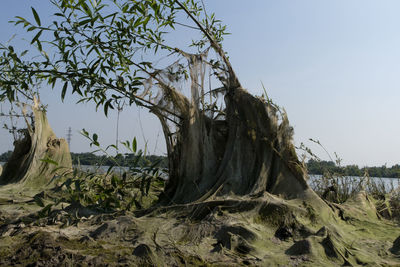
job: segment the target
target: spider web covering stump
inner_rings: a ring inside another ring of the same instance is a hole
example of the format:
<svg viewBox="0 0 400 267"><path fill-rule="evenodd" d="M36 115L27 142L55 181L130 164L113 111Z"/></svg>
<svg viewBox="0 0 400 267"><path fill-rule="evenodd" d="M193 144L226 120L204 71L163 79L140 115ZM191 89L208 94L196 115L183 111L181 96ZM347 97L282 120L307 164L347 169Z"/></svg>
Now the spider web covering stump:
<svg viewBox="0 0 400 267"><path fill-rule="evenodd" d="M45 111L36 98L34 98L33 105L23 104L23 109L24 117L27 127L23 132L22 137L14 142L14 150L9 160L5 165L0 177L0 185L15 184L21 185L21 188L38 189L43 189L51 180L54 175L72 169L72 163L68 145L64 139L57 138L48 122ZM31 109L33 114L33 124L29 123L25 115L27 107ZM49 163L50 160L54 163Z"/></svg>
<svg viewBox="0 0 400 267"><path fill-rule="evenodd" d="M61 17L48 27L41 26L39 15L32 7L35 23L19 17L17 23L36 33L30 44L36 44L43 61L21 61L12 47L3 47L0 76L2 93L9 98L21 88L30 88L33 82L44 80L55 86L62 82L61 99L65 97L68 88L81 96L81 101L93 102L103 107L106 114L109 107L123 100L146 107L160 119L165 136L169 162L170 178L160 198L160 203L147 210L125 211L97 215L84 221L74 209L53 210L44 221L55 225L27 225L27 231L20 231L20 220L0 226L0 256L0 266L39 264L43 265L82 264L129 264L141 266L202 266L206 265L231 266L279 266L398 265L398 224L380 219L373 200L362 192L352 201L341 205L325 202L310 189L306 182L306 173L296 154L291 140L293 131L286 116L270 100L252 96L241 86L222 47L224 28L213 15L209 16L199 1L158 0L128 1L123 0L95 1L53 0L60 12L53 15ZM201 34L201 38L191 43L198 54L186 53L168 44L163 37L165 31L174 31L176 25L187 26ZM36 129L37 140L32 137L29 147L40 159L47 155L48 135ZM159 49L177 58L162 67L154 59L152 52L159 56ZM31 150L20 161L25 170L30 168ZM71 219L78 223L77 227L59 228ZM34 180L24 174L18 175L23 184ZM192 25L180 24L181 15L187 16ZM40 173L39 162L32 166L32 173ZM223 84L217 89L213 80L218 80ZM10 238L11 233L18 233L17 239ZM211 49L198 52L209 44ZM114 7L108 13L107 4ZM45 52L55 52L50 56Z"/></svg>
<svg viewBox="0 0 400 267"><path fill-rule="evenodd" d="M144 82L145 88L140 96L155 104L149 109L160 119L166 140L169 162L169 181L161 198L163 203L186 203L205 200L213 196L233 195L259 195L266 191L289 199L299 197L308 188L305 169L297 157L292 141L293 130L289 125L286 114L281 112L272 102L260 97L254 97L241 87L233 73L224 68L211 68L212 62L207 60L208 49L200 54L190 54L180 51L186 64L179 60L164 69L149 73L149 78ZM214 89L208 88L212 81L210 68L223 84L222 88ZM190 90L185 91L185 84ZM189 76L184 72L187 68Z"/></svg>

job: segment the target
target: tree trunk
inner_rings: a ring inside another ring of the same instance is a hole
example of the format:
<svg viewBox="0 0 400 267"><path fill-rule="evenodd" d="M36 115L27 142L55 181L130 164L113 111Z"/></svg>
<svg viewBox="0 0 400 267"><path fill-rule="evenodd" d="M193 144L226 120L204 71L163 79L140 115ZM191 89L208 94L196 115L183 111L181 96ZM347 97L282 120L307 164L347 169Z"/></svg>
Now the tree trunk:
<svg viewBox="0 0 400 267"><path fill-rule="evenodd" d="M48 122L45 111L41 109L37 100L35 99L34 104L31 108L33 112L34 121L31 125L25 118L27 124L27 128L23 130L23 138L14 142L14 150L10 158L6 164L0 178L0 185L18 183L25 187L34 188L41 188L49 183L52 177L58 173L72 169L72 163L68 145L64 139L58 139L55 135ZM56 164L43 161L47 159L56 162Z"/></svg>
<svg viewBox="0 0 400 267"><path fill-rule="evenodd" d="M278 120L278 111L276 107L262 99L253 96L243 89L239 88L225 95L226 111L226 116L224 120L212 120L200 112L192 111L183 121L180 131L180 135L174 148L170 161L171 175L165 191L164 201L175 203L185 203L207 199L212 196L219 196L232 194L239 195L256 195L261 194L265 191L288 198L297 198L308 188L305 177L305 171L298 159L292 141L292 129L289 125L286 115L283 115L281 124Z"/></svg>

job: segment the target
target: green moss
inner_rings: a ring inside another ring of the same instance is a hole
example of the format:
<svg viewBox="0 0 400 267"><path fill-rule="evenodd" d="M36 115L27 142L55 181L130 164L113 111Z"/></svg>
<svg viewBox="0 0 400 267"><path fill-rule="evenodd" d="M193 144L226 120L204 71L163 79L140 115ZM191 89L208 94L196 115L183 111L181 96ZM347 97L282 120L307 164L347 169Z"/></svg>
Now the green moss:
<svg viewBox="0 0 400 267"><path fill-rule="evenodd" d="M287 206L275 203L267 203L261 207L256 217L256 221L269 224L270 225L275 226L279 226L283 224L287 224L291 219L291 212L288 208Z"/></svg>
<svg viewBox="0 0 400 267"><path fill-rule="evenodd" d="M95 240L88 238L81 239L81 236L90 235L91 231L106 222L114 225L120 219L118 214L96 215L92 219L80 221L76 228L58 230L52 226L39 227L27 225L25 230L11 237L0 237L0 261L7 265L2 259L11 259L15 254L24 266L39 260L46 262L50 255L58 253L50 249L59 247L62 254L86 258L90 263L100 261L105 264L113 264L124 259L128 264L146 263L131 254L137 245L143 243L151 246L152 253L151 263L156 266L169 265L188 266L240 266L245 264L267 266L335 266L347 263L354 265L393 265L400 264L400 260L389 251L394 241L400 234L400 230L395 222L377 218L374 214L373 200L364 196L341 205L330 206L311 193L302 199L285 200L272 196L258 199L244 211L237 208L236 204L231 206L222 204L225 212L218 212L218 207L210 212L210 216L200 221L189 220L193 209L183 206L164 210L136 219L131 213L123 213L129 225L127 229L115 232ZM234 248L229 249L225 246L220 252L211 252L218 242L215 234L222 226L231 229L231 225L240 225L254 234L256 238L246 241L253 249L250 254L237 253ZM303 255L288 255L287 251L297 242L305 240L311 244L310 252ZM12 210L18 207L29 213L30 205L24 204L0 205L0 209L9 210L1 216L10 218ZM291 232L292 237L280 240L275 234L277 229L283 225ZM74 232L74 237L66 238L67 232ZM17 255L19 249L30 253ZM339 215L339 209L343 211L343 219ZM28 252L30 247L39 247ZM8 224L12 222L8 220L2 224Z"/></svg>
<svg viewBox="0 0 400 267"><path fill-rule="evenodd" d="M303 205L305 208L307 212L307 218L309 218L312 224L316 224L318 220L318 218L317 214L315 210L311 205L307 204L307 202L303 201Z"/></svg>

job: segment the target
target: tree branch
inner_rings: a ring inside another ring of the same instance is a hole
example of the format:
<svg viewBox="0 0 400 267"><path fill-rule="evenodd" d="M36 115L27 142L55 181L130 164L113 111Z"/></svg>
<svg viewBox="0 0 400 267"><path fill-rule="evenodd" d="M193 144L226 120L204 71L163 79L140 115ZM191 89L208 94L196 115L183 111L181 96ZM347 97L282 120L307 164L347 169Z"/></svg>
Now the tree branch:
<svg viewBox="0 0 400 267"><path fill-rule="evenodd" d="M185 12L193 21L197 26L205 35L209 40L211 45L213 48L219 55L222 58L228 69L230 79L229 90L233 90L237 88L242 86L241 85L234 71L230 62L226 56L225 53L222 48L209 33L208 29L205 29L201 24L193 15L179 0L175 0L175 1Z"/></svg>

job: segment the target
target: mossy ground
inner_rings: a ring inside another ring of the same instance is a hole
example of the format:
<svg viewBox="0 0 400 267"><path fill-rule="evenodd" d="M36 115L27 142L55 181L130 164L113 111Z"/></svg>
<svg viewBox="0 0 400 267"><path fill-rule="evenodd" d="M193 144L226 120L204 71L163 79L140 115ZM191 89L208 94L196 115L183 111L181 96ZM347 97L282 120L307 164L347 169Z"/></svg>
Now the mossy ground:
<svg viewBox="0 0 400 267"><path fill-rule="evenodd" d="M27 196L14 196L13 203L6 201L0 202L0 265L45 266L240 266L334 266L342 265L391 266L400 266L400 257L393 248L395 239L400 236L400 229L397 222L384 219L377 214L374 204L374 200L361 193L354 199L342 205L326 203L309 190L301 199L285 200L269 194L255 198L228 198L187 205L177 205L150 210L143 216L144 212L126 211L93 214L87 217L77 217L68 224L64 222L72 216L67 209L54 209L47 217L36 216L41 209L34 201L27 201ZM3 194L2 199L9 197Z"/></svg>

